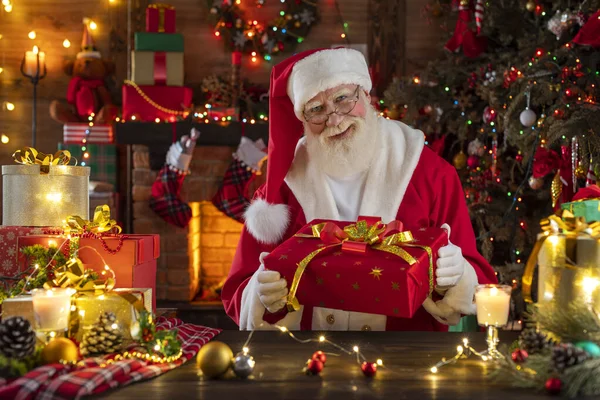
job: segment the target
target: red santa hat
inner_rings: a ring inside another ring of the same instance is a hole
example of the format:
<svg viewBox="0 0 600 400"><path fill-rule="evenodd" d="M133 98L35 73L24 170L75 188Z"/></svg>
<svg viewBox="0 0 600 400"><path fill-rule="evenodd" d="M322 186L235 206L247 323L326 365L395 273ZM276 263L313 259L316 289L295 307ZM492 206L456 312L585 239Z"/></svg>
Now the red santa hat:
<svg viewBox="0 0 600 400"><path fill-rule="evenodd" d="M84 28L81 47L81 51L77 54L77 58L101 58L101 54L97 49L92 35L89 26L92 21L88 17L83 19Z"/></svg>
<svg viewBox="0 0 600 400"><path fill-rule="evenodd" d="M294 157L296 145L304 133L303 119L303 111L305 103L322 91L344 84L356 84L369 93L372 86L366 61L363 55L358 51L346 48L309 50L293 55L272 68L270 82L269 105L269 136L266 187L266 198L254 200L245 213L246 229L261 243L274 244L281 240L289 225L289 211L281 196L280 190Z"/></svg>

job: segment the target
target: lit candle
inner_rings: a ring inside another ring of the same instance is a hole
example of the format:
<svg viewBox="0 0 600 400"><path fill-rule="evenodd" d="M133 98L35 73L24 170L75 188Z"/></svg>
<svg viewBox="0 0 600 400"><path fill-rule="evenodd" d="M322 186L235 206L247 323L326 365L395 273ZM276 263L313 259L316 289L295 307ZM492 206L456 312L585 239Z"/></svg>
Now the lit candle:
<svg viewBox="0 0 600 400"><path fill-rule="evenodd" d="M51 331L66 331L68 328L71 304L71 298L73 290L69 288L53 288L48 290L44 289L36 289L32 290L32 298L35 326L36 330L48 332Z"/></svg>
<svg viewBox="0 0 600 400"><path fill-rule="evenodd" d="M507 324L509 312L511 287L506 285L478 285L476 289L475 298L477 313L477 318L479 325L500 327Z"/></svg>
<svg viewBox="0 0 600 400"><path fill-rule="evenodd" d="M45 64L45 52L40 52L37 46L34 46L32 51L27 51L25 56L25 60L24 71L26 75L33 77L37 76L42 75L43 67ZM39 65L38 62L38 56L39 58Z"/></svg>

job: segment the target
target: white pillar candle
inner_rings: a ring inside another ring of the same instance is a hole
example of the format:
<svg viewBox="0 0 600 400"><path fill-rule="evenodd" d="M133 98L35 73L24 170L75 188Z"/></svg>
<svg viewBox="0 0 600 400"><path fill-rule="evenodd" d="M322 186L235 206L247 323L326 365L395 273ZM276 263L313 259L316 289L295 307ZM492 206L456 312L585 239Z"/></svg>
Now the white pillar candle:
<svg viewBox="0 0 600 400"><path fill-rule="evenodd" d="M40 52L37 46L34 46L33 51L27 51L25 55L25 59L24 70L27 75L34 77L37 75L42 75L45 62L45 52ZM38 64L38 55L39 57L39 67Z"/></svg>
<svg viewBox="0 0 600 400"><path fill-rule="evenodd" d="M477 318L479 325L500 327L507 324L509 312L511 287L504 285L479 285L476 289L475 299L477 311Z"/></svg>
<svg viewBox="0 0 600 400"><path fill-rule="evenodd" d="M71 304L72 289L60 288L47 289L36 289L32 290L32 299L35 325L35 329L41 331L66 331L68 328Z"/></svg>

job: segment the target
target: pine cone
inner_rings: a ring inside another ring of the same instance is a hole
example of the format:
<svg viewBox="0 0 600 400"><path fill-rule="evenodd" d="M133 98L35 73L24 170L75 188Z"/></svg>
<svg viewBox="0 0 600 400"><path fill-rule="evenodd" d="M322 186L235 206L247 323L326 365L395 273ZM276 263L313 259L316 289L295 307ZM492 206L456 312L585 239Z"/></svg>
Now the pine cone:
<svg viewBox="0 0 600 400"><path fill-rule="evenodd" d="M581 363L587 360L591 356L586 351L577 347L570 343L565 344L561 344L554 347L552 353L552 360L555 368L560 372L564 371L567 368Z"/></svg>
<svg viewBox="0 0 600 400"><path fill-rule="evenodd" d="M526 350L529 354L533 354L538 353L547 349L553 344L552 340L550 339L544 334L532 328L530 328L523 331L520 336L519 342L522 349Z"/></svg>
<svg viewBox="0 0 600 400"><path fill-rule="evenodd" d="M121 348L123 340L122 333L119 326L118 326L115 314L111 312L105 312L99 317L98 322L92 326L90 330L84 334L80 347L82 356L88 356L108 354L118 352Z"/></svg>
<svg viewBox="0 0 600 400"><path fill-rule="evenodd" d="M10 358L21 359L33 354L35 348L36 336L28 320L18 316L16 317L12 317L7 319L0 324L0 352Z"/></svg>

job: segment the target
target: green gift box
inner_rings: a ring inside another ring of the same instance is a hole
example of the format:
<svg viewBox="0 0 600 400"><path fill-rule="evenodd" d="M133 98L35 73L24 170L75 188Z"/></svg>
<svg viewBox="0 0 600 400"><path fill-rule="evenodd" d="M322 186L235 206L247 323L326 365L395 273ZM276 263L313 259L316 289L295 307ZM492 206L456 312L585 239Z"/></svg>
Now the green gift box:
<svg viewBox="0 0 600 400"><path fill-rule="evenodd" d="M116 145L110 144L69 144L59 143L59 150L67 150L77 159L79 163L85 162L86 166L90 167L90 180L93 181L107 182L116 185L117 183L117 152ZM89 157L84 157L85 152L89 154ZM85 151L81 149L85 146Z"/></svg>
<svg viewBox="0 0 600 400"><path fill-rule="evenodd" d="M170 34L166 33L136 32L134 34L134 50L139 51L168 52L184 52L184 40L183 35L175 33Z"/></svg>
<svg viewBox="0 0 600 400"><path fill-rule="evenodd" d="M600 221L600 199L591 199L587 200L583 200L565 203L561 205L562 210L567 210L574 214L575 217L584 217L587 223L588 222Z"/></svg>

